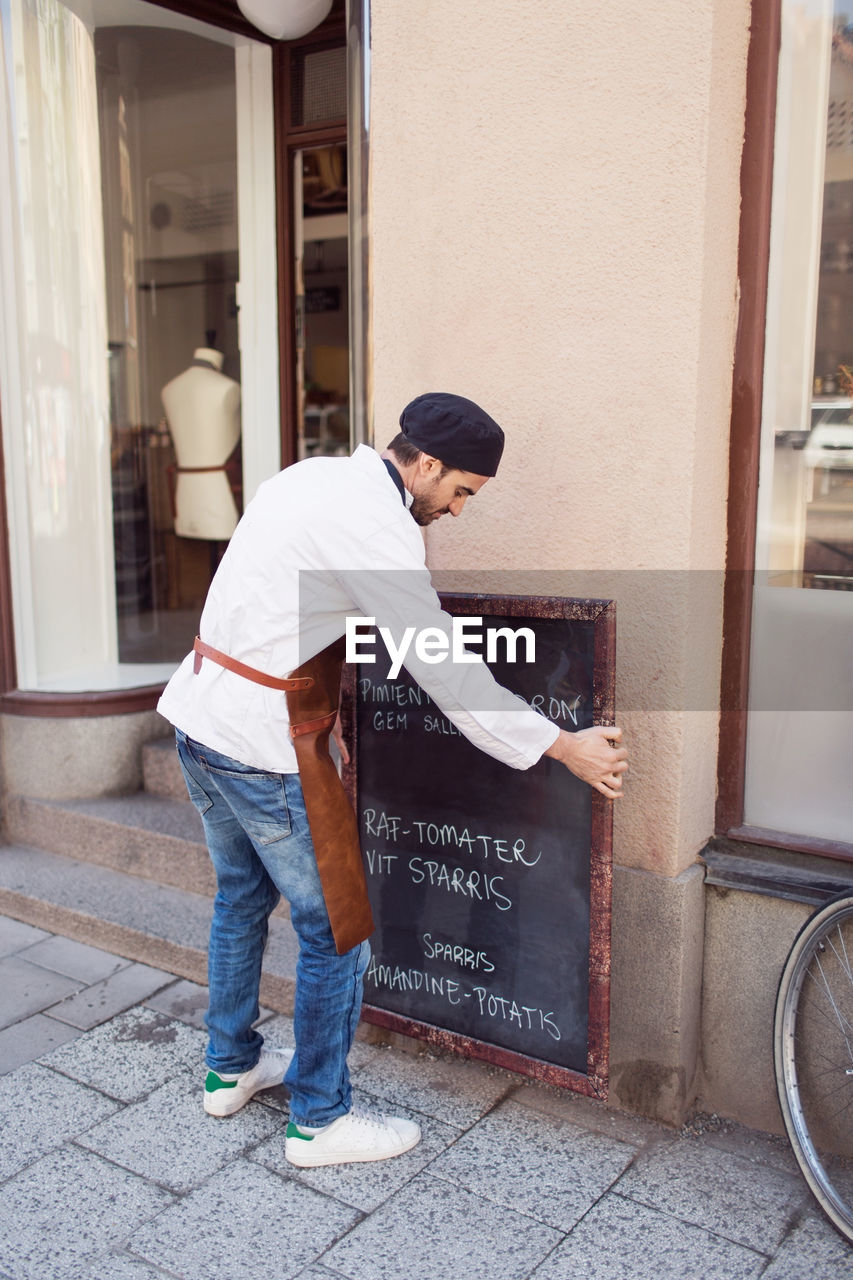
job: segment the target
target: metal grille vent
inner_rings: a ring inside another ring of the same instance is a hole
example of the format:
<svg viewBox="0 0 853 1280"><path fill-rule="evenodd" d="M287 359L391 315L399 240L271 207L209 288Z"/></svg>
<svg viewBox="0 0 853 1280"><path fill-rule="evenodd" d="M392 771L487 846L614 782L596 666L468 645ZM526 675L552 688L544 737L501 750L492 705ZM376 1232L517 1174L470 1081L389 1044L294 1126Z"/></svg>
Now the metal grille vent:
<svg viewBox="0 0 853 1280"><path fill-rule="evenodd" d="M292 74L291 105L292 125L299 126L346 118L346 48L342 46L308 53L293 51L291 69Z"/></svg>

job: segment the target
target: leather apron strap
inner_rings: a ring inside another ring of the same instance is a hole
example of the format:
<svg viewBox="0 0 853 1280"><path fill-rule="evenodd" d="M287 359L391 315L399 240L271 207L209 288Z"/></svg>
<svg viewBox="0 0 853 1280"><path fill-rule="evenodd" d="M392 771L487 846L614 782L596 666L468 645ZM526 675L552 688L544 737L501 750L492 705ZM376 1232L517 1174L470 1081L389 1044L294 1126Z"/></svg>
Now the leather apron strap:
<svg viewBox="0 0 853 1280"><path fill-rule="evenodd" d="M282 691L298 688L308 688L312 682L310 678L275 677L239 661L209 645L196 636L194 642L194 674L201 672L203 658L208 658L224 668L244 678L267 687Z"/></svg>
<svg viewBox="0 0 853 1280"><path fill-rule="evenodd" d="M343 637L291 673L290 681L300 686L288 688L285 696L311 835L328 913L338 954L343 954L368 938L374 929L360 844L356 816L329 752L329 739L338 711L345 642Z"/></svg>

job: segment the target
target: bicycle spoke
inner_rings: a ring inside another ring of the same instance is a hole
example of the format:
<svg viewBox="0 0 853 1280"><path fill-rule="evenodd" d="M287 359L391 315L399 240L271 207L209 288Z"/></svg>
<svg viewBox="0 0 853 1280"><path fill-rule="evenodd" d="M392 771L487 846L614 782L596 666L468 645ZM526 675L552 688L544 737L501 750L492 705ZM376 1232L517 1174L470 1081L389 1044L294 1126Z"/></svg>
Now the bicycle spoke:
<svg viewBox="0 0 853 1280"><path fill-rule="evenodd" d="M820 973L824 991L832 1007L834 1013L847 1043L848 1052L851 1052L851 1044L845 1026L845 1022L848 1029L853 1033L853 1023L843 1017L842 1013L838 1006L827 979L820 957L816 957L816 963ZM818 979L813 979L816 983ZM809 975L812 976L809 969Z"/></svg>
<svg viewBox="0 0 853 1280"><path fill-rule="evenodd" d="M825 1105L821 1106L820 1111L821 1117L824 1122L836 1119L851 1107L851 1102L849 1097L839 1108L830 1115L825 1114ZM831 1093L824 1095L822 1102L824 1104L828 1103L840 1090L836 1090Z"/></svg>
<svg viewBox="0 0 853 1280"><path fill-rule="evenodd" d="M820 1057L825 1061L841 1068L853 1065L853 1059L848 1052L842 1055L830 1056L830 1048L826 1046L819 1049L814 1044L813 1036L821 1034L822 1030L821 1026L805 1026L801 1025L794 1037L797 1045L807 1045L813 1059ZM832 1029L836 1031L836 1024L830 1023Z"/></svg>
<svg viewBox="0 0 853 1280"><path fill-rule="evenodd" d="M853 1241L853 895L845 895L815 911L796 936L780 981L774 1024L777 1085L787 1132L800 1167L823 1211L848 1241Z"/></svg>
<svg viewBox="0 0 853 1280"><path fill-rule="evenodd" d="M853 983L853 975L848 957L843 935L839 924L835 932L837 935L843 957L836 951L832 943L827 939L828 944L833 947L835 953L850 982Z"/></svg>
<svg viewBox="0 0 853 1280"><path fill-rule="evenodd" d="M828 1083L835 1083L836 1088L842 1089L851 1085L850 1079L846 1077L846 1073L833 1067L825 1067L818 1069L810 1063L803 1063L798 1068L798 1080L813 1087L820 1087L822 1090L826 1088Z"/></svg>
<svg viewBox="0 0 853 1280"><path fill-rule="evenodd" d="M835 1071L846 1072L851 1066L849 1055L845 1054L834 1053L829 1046L818 1048L807 1035L799 1034L796 1038L796 1044L801 1050L801 1059L811 1064L817 1065L819 1063L825 1064L825 1071ZM810 1034L820 1034L820 1028L815 1028Z"/></svg>

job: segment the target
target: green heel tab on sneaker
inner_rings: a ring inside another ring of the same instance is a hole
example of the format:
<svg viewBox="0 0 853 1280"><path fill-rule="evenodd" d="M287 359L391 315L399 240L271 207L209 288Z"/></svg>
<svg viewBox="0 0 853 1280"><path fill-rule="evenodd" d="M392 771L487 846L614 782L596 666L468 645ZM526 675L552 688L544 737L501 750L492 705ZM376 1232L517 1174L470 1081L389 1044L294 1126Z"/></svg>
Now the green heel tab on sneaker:
<svg viewBox="0 0 853 1280"><path fill-rule="evenodd" d="M205 1082L205 1092L211 1093L221 1089L231 1089L235 1088L237 1084L237 1080L228 1081L224 1080L215 1072L210 1070L207 1075Z"/></svg>
<svg viewBox="0 0 853 1280"><path fill-rule="evenodd" d="M306 1133L301 1130L298 1125L291 1121L288 1123L286 1131L286 1138L297 1138L306 1141L310 1141L314 1139L315 1134Z"/></svg>

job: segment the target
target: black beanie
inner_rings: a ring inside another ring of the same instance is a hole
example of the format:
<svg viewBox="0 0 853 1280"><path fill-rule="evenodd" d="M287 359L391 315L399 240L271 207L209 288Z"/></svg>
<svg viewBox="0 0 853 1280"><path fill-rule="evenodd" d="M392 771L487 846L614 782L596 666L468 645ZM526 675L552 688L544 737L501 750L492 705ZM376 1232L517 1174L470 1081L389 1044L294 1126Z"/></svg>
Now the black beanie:
<svg viewBox="0 0 853 1280"><path fill-rule="evenodd" d="M450 393L432 392L421 395L408 404L401 414L400 425L402 433L415 447L436 458L448 467L490 477L496 474L504 446L504 434L501 428L484 410L471 400Z"/></svg>

